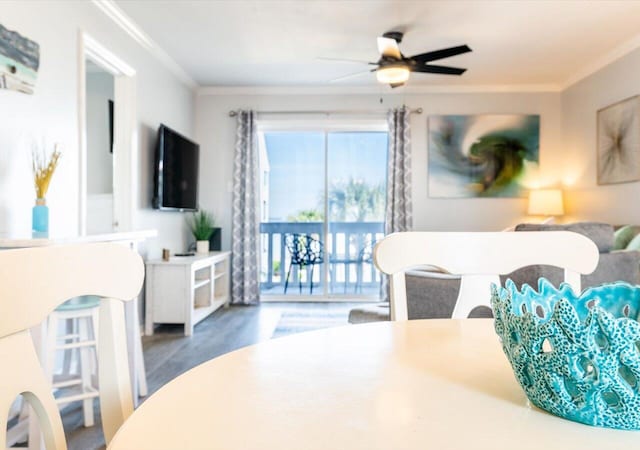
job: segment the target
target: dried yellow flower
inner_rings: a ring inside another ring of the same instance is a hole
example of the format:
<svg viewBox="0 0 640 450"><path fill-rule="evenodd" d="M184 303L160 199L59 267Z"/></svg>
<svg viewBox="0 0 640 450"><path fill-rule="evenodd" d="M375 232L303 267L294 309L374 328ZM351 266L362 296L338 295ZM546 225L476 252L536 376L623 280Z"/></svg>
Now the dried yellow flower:
<svg viewBox="0 0 640 450"><path fill-rule="evenodd" d="M33 159L32 164L36 194L37 198L45 198L52 177L62 153L58 149L58 144L56 144L52 153L48 159L42 153L35 151L32 152Z"/></svg>

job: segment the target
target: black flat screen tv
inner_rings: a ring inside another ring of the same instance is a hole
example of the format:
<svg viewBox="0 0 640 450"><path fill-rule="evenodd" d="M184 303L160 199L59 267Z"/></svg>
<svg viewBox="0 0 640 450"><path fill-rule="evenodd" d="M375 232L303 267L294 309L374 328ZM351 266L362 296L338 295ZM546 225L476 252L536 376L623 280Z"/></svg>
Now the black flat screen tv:
<svg viewBox="0 0 640 450"><path fill-rule="evenodd" d="M159 127L154 172L154 187L153 208L163 210L196 211L198 203L198 178L199 156L199 145L179 134L165 125Z"/></svg>

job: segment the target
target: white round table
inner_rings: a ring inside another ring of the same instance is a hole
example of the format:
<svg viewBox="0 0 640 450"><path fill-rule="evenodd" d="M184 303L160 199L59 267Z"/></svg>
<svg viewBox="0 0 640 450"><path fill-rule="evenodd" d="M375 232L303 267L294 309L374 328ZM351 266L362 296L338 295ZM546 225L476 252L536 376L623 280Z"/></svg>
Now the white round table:
<svg viewBox="0 0 640 450"><path fill-rule="evenodd" d="M468 320L429 320L347 326L284 337L235 351L198 366L167 384L141 405L120 429L110 445L110 450L213 449L335 450L472 449L513 450L538 449L630 449L640 447L640 432L609 430L586 426L553 416L530 405L516 381L489 319Z"/></svg>

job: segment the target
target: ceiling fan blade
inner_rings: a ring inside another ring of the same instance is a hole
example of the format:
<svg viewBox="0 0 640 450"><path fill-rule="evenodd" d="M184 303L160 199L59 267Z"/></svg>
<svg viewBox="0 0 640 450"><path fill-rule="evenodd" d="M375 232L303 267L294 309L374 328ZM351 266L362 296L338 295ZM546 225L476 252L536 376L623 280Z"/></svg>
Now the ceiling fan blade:
<svg viewBox="0 0 640 450"><path fill-rule="evenodd" d="M466 45L459 46L443 49L415 55L409 58L415 61L420 64L445 58L473 51Z"/></svg>
<svg viewBox="0 0 640 450"><path fill-rule="evenodd" d="M377 63L363 60L352 59L342 58L322 57L318 57L315 59L326 61L334 61L341 62L358 63L372 65L377 65Z"/></svg>
<svg viewBox="0 0 640 450"><path fill-rule="evenodd" d="M433 65L419 65L410 69L414 72L429 73L439 74L454 75L461 75L468 69L461 68Z"/></svg>
<svg viewBox="0 0 640 450"><path fill-rule="evenodd" d="M383 56L389 57L400 60L402 57L397 43L394 39L383 37L377 37L377 44L379 53Z"/></svg>
<svg viewBox="0 0 640 450"><path fill-rule="evenodd" d="M354 77L366 74L373 72L374 72L378 69L370 69L372 70L361 71L354 73L349 74L329 80L329 82L335 82L345 80Z"/></svg>

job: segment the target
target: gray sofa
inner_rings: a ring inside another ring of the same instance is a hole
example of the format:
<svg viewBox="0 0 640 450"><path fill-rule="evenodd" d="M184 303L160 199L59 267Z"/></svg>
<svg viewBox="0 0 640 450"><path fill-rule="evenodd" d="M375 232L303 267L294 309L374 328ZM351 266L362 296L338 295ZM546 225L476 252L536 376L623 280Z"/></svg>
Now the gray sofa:
<svg viewBox="0 0 640 450"><path fill-rule="evenodd" d="M584 288L611 281L624 281L634 284L640 284L640 251L612 250L614 246L614 230L612 226L605 223L583 222L564 225L522 224L516 226L515 231L538 231L567 230L583 234L595 242L600 252L599 264L592 274L582 276L582 287ZM409 319L442 318L451 317L460 285L460 278L455 275L426 271L411 271L406 273L407 301ZM503 284L509 277L519 286L525 283L537 288L537 280L543 276L556 285L563 280L563 270L555 267L538 265L523 268L500 278ZM349 323L360 323L384 320L389 320L389 309L387 303L355 308L349 312ZM492 317L490 308L478 307L468 317Z"/></svg>
<svg viewBox="0 0 640 450"><path fill-rule="evenodd" d="M614 227L608 224L592 222L582 222L564 225L518 224L514 231L546 231L563 230L577 232L590 238L597 246L599 250L599 261L598 265L593 273L582 276L581 283L583 288L594 286L607 282L618 281L624 281L634 284L640 284L640 251L614 250ZM538 278L545 277L556 286L563 280L563 273L562 269L549 266L531 266L517 271L502 278L503 284L509 277L519 286L526 283L536 287Z"/></svg>

